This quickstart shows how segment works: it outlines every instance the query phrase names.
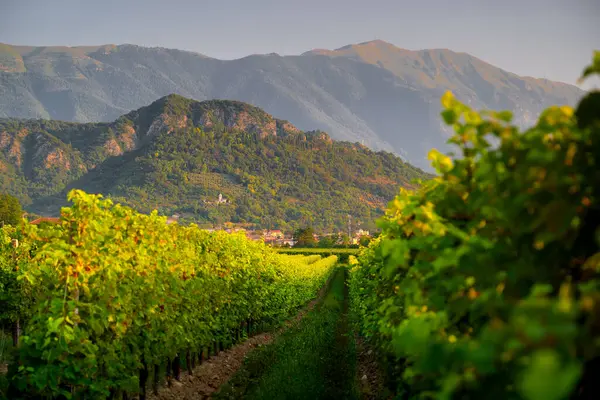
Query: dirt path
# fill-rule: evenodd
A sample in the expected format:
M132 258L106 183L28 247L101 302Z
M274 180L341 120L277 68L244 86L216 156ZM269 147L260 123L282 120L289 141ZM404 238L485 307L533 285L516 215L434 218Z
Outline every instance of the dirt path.
M309 399L356 400L355 360L353 336L348 336L347 305L347 289L345 283L345 268L339 268L336 273L324 299L302 320L284 332L270 345L249 355L248 360L229 382L224 385L213 397L220 400L236 400L240 399L255 400L279 399L300 400Z
M272 333L264 333L254 336L230 349L221 352L195 368L192 376L182 370L181 381L172 381L171 387L163 387L159 389L158 395L151 393L146 397L150 400L198 400L207 399L232 377L243 364L247 355L256 348L270 344L276 336L293 324L301 320L323 297L327 292L331 283L331 279L322 287L315 299L308 304L294 317L289 320L279 329Z
M356 345L357 367L357 379L359 390L361 400L377 400L387 398L384 378L374 351L365 343L363 339L356 335L355 337Z
M247 354L255 348L266 345L272 342L273 338L273 334L267 333L263 333L250 338L244 342L228 350L224 351L213 357L194 369L192 376L183 371L181 381L173 381L171 387L164 387L160 389L158 395L150 394L147 399L165 400L184 399L206 399L222 385L229 380L232 375L241 367Z

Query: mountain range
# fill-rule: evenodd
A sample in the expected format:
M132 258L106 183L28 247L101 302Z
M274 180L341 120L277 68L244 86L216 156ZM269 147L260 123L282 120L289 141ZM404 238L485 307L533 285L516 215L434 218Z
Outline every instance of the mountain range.
M429 168L426 155L431 146L447 152L446 140L450 130L441 124L439 98L449 89L462 101L476 108L514 111L516 125L530 126L545 107L557 104L574 105L585 92L569 84L521 76L505 71L468 54L439 49L413 51L399 48L383 41L377 40L330 50L312 50L298 56L254 55L234 60L221 60L186 51L130 45L112 45L73 47L37 47L0 44L0 117L39 118L78 122L108 122L170 94L177 94L200 101L215 99L237 100L252 104L289 121L303 131L324 130L335 139L361 143L373 149L389 151L422 168Z
M101 193L116 201L146 213L157 208L162 215L178 214L191 221L216 225L229 221L266 228L279 228L289 231L309 224L322 231L346 229L349 214L355 226L372 229L374 221L383 211L400 186L412 187L414 178L428 179L432 176L388 152L374 152L362 144L336 141L323 131L302 131L287 121L278 119L258 108L244 102L216 100L199 102L176 95L169 95L107 123L78 123L38 119L0 119L0 191L17 196L30 212L43 215L58 215L61 206L66 205L66 193L75 187L90 193Z

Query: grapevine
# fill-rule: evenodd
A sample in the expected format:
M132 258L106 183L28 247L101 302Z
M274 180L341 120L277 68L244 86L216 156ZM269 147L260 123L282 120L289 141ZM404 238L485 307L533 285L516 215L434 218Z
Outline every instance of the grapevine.
M546 109L535 126L521 133L511 122L510 112L475 112L448 93L442 99L444 120L455 129L451 141L463 154L452 158L433 150L429 155L440 176L413 192L402 190L379 223L384 234L351 260L351 300L357 324L387 361L389 375L393 378L393 390L399 398L529 399L597 398L600 394L597 381L600 359L600 168L600 92L590 92L576 110L566 106ZM586 73L600 73L600 51Z
M278 254L263 243L250 241L242 235L233 235L223 232L209 233L194 226L168 225L165 218L156 214L144 215L95 195L76 190L68 194L73 206L63 209L59 226L26 226L23 233L23 242L41 244L21 270L19 280L35 289L35 299L18 350L18 370L10 379L21 392L42 396L76 398L104 398L122 393L145 393L146 381L150 370L166 364L171 367L176 378L180 360L201 353L203 349L220 348L240 336L240 331L263 321L279 321L288 316L313 297L329 276L337 261L337 257L300 259Z

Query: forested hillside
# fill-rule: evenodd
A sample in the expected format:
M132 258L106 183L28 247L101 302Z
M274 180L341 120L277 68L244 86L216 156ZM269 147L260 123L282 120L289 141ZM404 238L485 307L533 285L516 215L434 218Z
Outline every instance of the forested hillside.
M223 101L197 102L173 94L119 118L115 122L84 124L39 120L0 119L0 190L16 195L30 211L47 215L57 215L60 206L66 204L66 192L76 187L94 193L101 193L146 213L155 208L167 216L176 213L197 221L218 224L228 221L254 223L266 227L292 228L309 223L320 229L329 230L346 226L348 213L365 228L370 227L396 193L399 186L410 187L413 178L429 178L427 174L390 153L371 151L363 145L334 141L323 131L302 132L286 121L276 119L262 110L241 102ZM220 193L224 200L217 202Z

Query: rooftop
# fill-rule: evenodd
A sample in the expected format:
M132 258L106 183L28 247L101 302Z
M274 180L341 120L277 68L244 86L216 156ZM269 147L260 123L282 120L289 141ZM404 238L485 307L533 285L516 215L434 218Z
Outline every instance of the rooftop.
M54 223L58 223L60 222L60 218L56 217L40 217L30 222L30 224L37 225L43 222Z

